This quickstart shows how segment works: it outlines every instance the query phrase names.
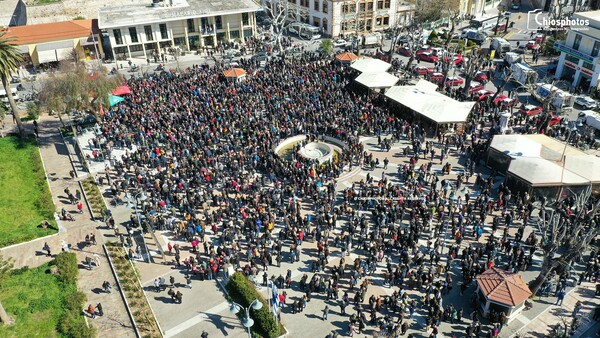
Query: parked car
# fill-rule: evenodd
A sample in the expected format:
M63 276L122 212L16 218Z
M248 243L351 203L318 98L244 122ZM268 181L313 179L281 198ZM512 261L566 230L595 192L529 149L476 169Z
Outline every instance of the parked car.
M448 77L446 81L445 80L445 85L450 86L458 86L463 84L464 83L464 79L457 77Z
M538 45L537 41L533 40L531 40L527 42L526 46L525 46L527 50L531 50L537 48L538 46Z
M553 115L550 120L549 125L549 126L553 126L561 123L563 120L564 119L563 116Z
M543 42L544 38L544 34L536 34L533 40L537 42L539 44L541 44Z
M339 38L341 39L337 39L332 42L334 47L344 47L348 45L348 42L346 40Z
M470 84L469 93L475 93L481 91L483 88L484 90L484 85L478 82L471 82Z
M527 104L527 105L524 104L519 111L521 113L525 115L532 116L537 115L543 112L543 108L540 106L531 105Z
M398 36L397 42L400 43L407 43L411 41L412 41L412 37L408 35L404 35L399 37Z
M505 24L499 24L493 28L491 29L495 32L501 32L505 30L506 28L507 30L507 25Z
M431 74L435 72L435 69L422 66L417 66L413 68L413 72L416 74L421 75Z
M417 58L422 61L430 62L434 63L438 61L438 57L429 52L423 52L425 53L417 54Z
M429 81L435 83L440 83L443 81L444 77L445 76L441 73L431 73L433 74L429 75Z
M590 110L595 108L598 106L597 102L588 96L583 95L581 96L577 96L575 100L575 104L576 104L587 110Z
M432 55L432 49L428 46L424 46L417 50L415 54L418 56L424 53L431 53Z
M488 78L487 73L485 72L479 71L481 72L477 72L474 78L474 80L479 82L483 83L487 82Z
M478 99L476 100L481 101L487 98L488 97L492 96L495 93L491 91L483 89L478 92L477 91Z
M409 57L412 56L412 53L409 48L404 47L400 47L399 49L398 47L398 54Z

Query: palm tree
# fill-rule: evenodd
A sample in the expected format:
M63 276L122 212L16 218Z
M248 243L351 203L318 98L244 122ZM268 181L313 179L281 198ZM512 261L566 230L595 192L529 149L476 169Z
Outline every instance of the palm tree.
M14 39L6 36L6 32L2 32L0 35L0 76L3 87L6 92L9 103L11 109L21 137L25 137L25 131L19 115L19 113L11 91L9 78L14 71L18 69L23 60L22 54L20 52L13 43Z

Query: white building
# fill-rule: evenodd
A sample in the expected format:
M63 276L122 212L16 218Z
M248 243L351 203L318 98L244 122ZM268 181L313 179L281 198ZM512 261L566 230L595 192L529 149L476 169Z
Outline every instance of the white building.
M415 6L401 0L272 0L276 1L288 1L290 16L291 20L301 21L322 29L323 34L330 37L334 37L361 34L389 29L398 25L402 26L411 23Z
M231 0L223 1L201 0L167 0L163 3L159 0L148 0L148 4L135 4L117 7L104 8L99 11L99 28L106 32L110 39L110 43L115 57L124 55L128 58L138 56L150 58L154 51L163 53L165 48L178 47L185 51L194 50L198 47L214 47L220 42L235 41L244 42L246 38L256 34L256 25L255 12L261 9L253 0Z
M564 80L571 82L573 87L581 87L584 91L594 88L598 88L598 81L600 73L599 57L600 51L600 11L578 12L572 16L571 20L588 20L590 25L584 24L576 26L572 25L568 33L565 41L555 43L555 48L561 51L555 77Z

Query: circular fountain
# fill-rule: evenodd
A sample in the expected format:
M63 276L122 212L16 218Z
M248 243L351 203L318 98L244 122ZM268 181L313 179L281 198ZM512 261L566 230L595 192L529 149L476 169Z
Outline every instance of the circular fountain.
M312 142L305 145L298 150L298 155L299 155L307 159L314 160L321 164L329 161L333 158L334 150L332 146L326 143L320 142Z

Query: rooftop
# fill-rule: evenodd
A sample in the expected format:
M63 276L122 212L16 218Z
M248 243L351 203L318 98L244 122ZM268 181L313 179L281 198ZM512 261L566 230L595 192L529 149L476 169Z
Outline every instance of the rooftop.
M7 30L7 36L15 38L14 45L20 45L57 41L85 37L89 36L91 31L95 31L94 27L93 20L73 20L69 21L32 25L9 27Z
M585 12L580 12L574 13L572 17L575 18L586 19L590 20L590 26L594 27L595 28L600 28L600 11L589 11Z
M159 22L165 22L193 18L233 14L258 11L262 8L252 0L165 0L156 7L151 6L153 1L149 0L147 2L113 7L105 7L100 9L98 14L99 22L99 27L103 29L117 27L138 25Z
M478 285L487 299L494 302L514 307L521 304L532 295L531 291L520 275L516 273L510 273L496 267L492 267L476 277Z

